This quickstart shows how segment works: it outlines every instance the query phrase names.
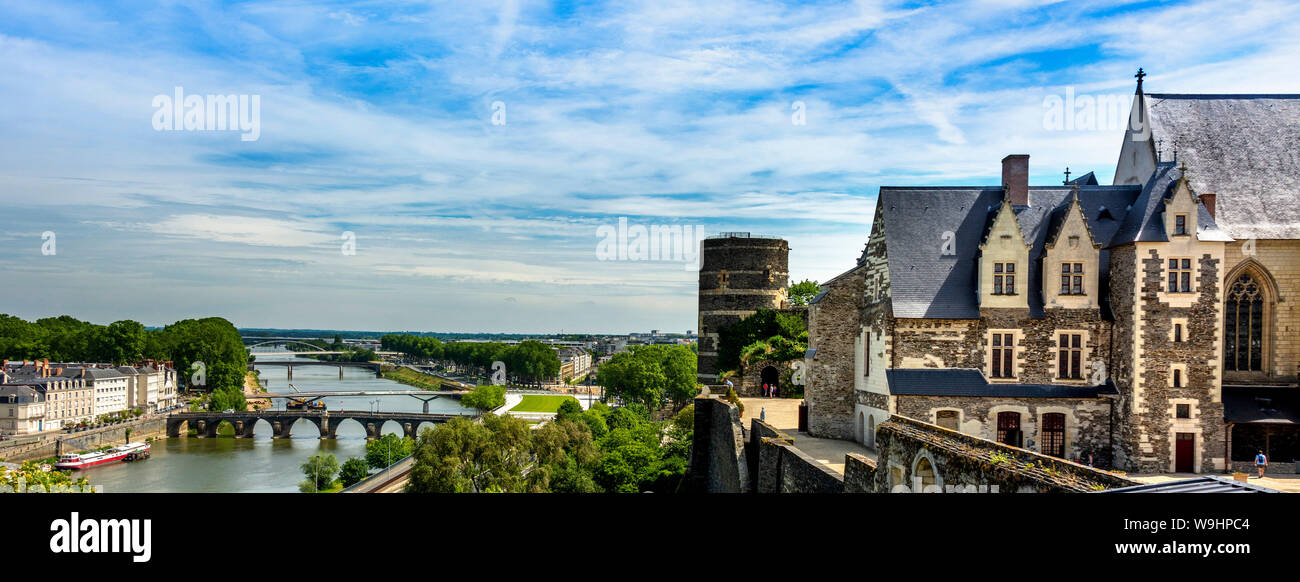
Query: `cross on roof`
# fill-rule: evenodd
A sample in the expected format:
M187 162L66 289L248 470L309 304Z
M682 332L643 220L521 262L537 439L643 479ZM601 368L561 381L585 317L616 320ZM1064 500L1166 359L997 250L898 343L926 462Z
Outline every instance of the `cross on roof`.
M1063 185L1068 185L1069 183L1069 177L1071 173L1071 172L1068 166L1067 166L1064 172L1065 180L1064 178Z
M1143 79L1146 75L1141 67L1140 67L1138 72L1134 75L1137 79L1137 91L1139 94L1142 90Z

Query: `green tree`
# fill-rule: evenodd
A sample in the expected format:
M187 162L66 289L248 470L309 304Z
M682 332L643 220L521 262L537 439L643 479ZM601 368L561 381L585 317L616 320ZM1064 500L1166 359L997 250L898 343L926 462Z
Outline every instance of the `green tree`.
M387 433L376 439L368 441L365 446L365 461L371 469L383 469L404 458L411 455L415 445L415 440L408 437L398 435L394 433Z
M789 344L782 344L782 356L797 354L801 358L803 353L794 346L802 345L806 349L808 331L801 316L772 310L761 309L719 332L718 367L723 370L735 370L740 368L742 352L750 345L760 341L770 344L763 351L771 347L774 336L789 340Z
M334 482L339 470L339 463L333 454L319 455L313 455L305 462L299 466L307 479L299 483L299 492L311 493L329 489Z
M369 474L370 468L366 460L358 457L352 457L343 463L340 471L339 478L344 487L349 487L366 478Z
M479 424L463 417L454 419L420 435L414 453L415 459L407 489L411 492L446 493L461 492L526 492L532 490L528 475L536 466L532 453L530 429L525 421L508 415L485 415Z
M481 412L490 411L505 405L505 386L486 385L478 387L462 397L460 401L461 406L467 408L474 408Z
M792 305L807 305L822 291L817 281L805 280L790 286L788 289L788 297Z

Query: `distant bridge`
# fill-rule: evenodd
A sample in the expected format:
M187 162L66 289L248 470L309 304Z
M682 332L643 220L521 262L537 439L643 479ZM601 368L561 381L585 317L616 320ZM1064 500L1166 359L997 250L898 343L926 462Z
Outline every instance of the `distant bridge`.
M289 438L292 427L300 420L304 419L316 425L321 438L337 439L337 429L348 420L355 421L365 430L368 439L378 438L386 422L396 422L405 436L415 438L422 423L440 424L462 416L454 414L442 414L354 411L290 411L247 411L230 413L210 412L182 412L169 415L166 421L166 433L168 437L177 437L187 433L189 428L195 429L198 438L213 438L217 436L219 426L223 421L232 424L236 438L253 438L255 427L259 421L266 421L274 433L272 438Z
M258 366L287 366L287 380L293 380L293 368L296 366L338 366L339 378L343 379L343 367L350 367L370 369L377 375L381 374L382 364L374 362L337 362L314 360L309 360L281 361L256 361L248 364L248 370L252 371Z
M467 392L463 391L397 390L392 391L339 391L317 392L269 393L260 393L255 396L261 398L283 398L304 404L316 401L326 397L343 396L410 396L422 401L424 412L428 414L429 402L440 397L446 397L459 400Z

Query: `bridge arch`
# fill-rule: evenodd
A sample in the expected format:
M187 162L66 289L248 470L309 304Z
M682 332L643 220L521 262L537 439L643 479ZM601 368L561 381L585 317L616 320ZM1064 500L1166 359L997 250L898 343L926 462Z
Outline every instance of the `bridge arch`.
M376 431L378 436L382 436L390 432L397 434L399 437L405 435L404 423L393 419L383 419L380 423Z
M266 345L285 345L294 344L307 346L318 352L327 352L331 351L309 343L298 341L290 341L274 340L245 345L246 349L250 350L255 347Z
M263 438L274 438L275 434L275 429L271 422L265 418L258 418L251 421L248 429L250 437Z
M282 424L283 438L291 438L295 429L300 431L304 430L303 423L306 422L308 426L314 427L317 432L318 438L323 438L327 436L326 431L322 430L321 424L318 419L304 416L289 421L287 426Z
M330 420L330 433L333 438L338 438L341 431L343 438L369 437L370 430L365 419L348 417L343 417L337 418L332 416Z
M415 436L417 436L421 433L427 428L436 429L439 424L431 421L420 421L415 427Z

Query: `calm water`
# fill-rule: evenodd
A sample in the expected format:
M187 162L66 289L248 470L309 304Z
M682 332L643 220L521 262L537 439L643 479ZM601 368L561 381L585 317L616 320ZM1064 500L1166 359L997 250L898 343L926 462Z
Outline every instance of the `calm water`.
M254 439L217 438L209 439L187 438L158 439L153 442L150 460L132 463L117 463L80 472L94 484L103 486L107 492L297 492L297 483L304 478L298 466L315 453L333 453L340 463L351 457L364 457L365 431L359 423L349 421L340 426L336 440L318 439L316 425L302 419L293 427L291 439L272 440L270 426L263 421L256 426ZM301 366L294 369L293 387L305 392L376 390L405 390L414 388L374 376L370 370L346 367L340 380L337 367ZM328 410L367 410L418 412L423 410L423 402L408 396L324 398ZM263 383L268 391L276 393L291 392L285 366L259 366ZM466 413L455 400L439 398L429 402L429 411L435 413ZM382 432L400 434L400 426L389 421ZM277 400L274 408L283 409L284 401Z

